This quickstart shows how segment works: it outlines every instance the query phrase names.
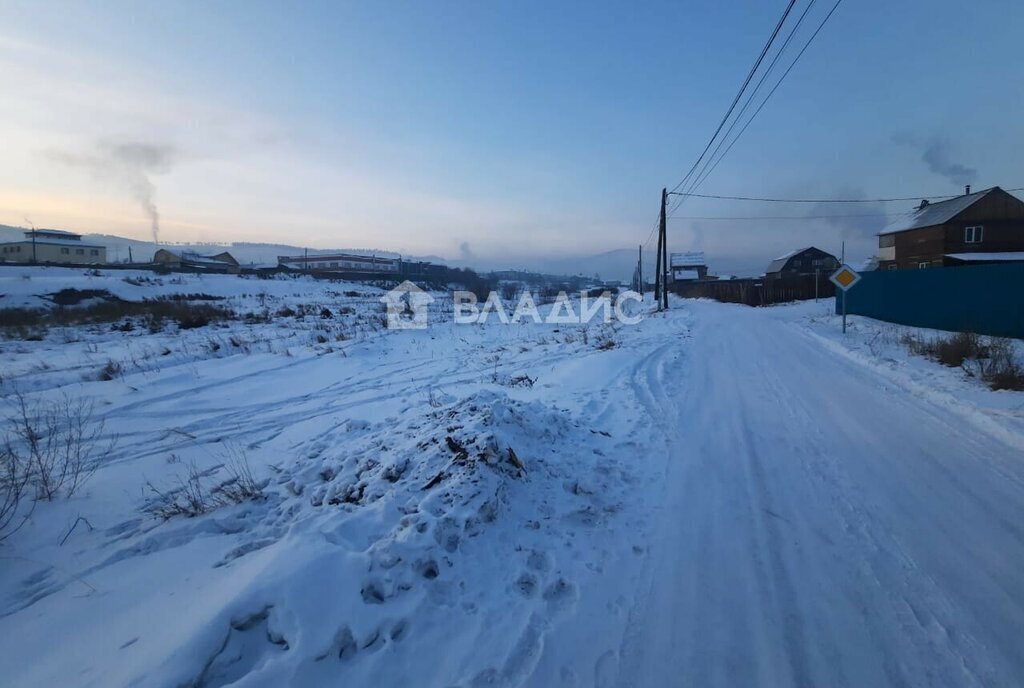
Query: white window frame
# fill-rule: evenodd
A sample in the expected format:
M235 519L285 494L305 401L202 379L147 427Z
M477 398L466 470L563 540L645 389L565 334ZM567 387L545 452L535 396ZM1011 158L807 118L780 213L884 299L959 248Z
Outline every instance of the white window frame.
M983 243L983 235L984 225L978 225L976 226L969 226L964 228L964 242L968 244Z
M919 262L918 265L918 269L925 269L929 267L930 266L930 262Z

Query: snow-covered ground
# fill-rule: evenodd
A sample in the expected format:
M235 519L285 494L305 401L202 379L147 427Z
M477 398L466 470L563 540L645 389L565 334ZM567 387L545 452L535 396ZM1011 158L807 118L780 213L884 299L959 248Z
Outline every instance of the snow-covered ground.
M0 676L12 686L550 685L722 686L1017 685L1024 672L1024 463L1024 393L991 392L965 373L904 353L894 327L857 318L844 338L827 302L763 309L683 300L633 326L454 324L439 297L427 331L384 331L379 289L301 279L259 280L227 276L162 276L160 284L124 282L125 274L41 269L0 272L0 307L37 306L60 288L105 289L125 299L197 293L219 296L237 313L273 314L187 330L119 332L103 326L52 329L42 341L0 341L4 401L17 390L34 402L67 396L92 401L114 446L90 481L71 498L38 503L28 523L0 546ZM155 517L165 495L192 474L207 488L223 481L244 459L264 495L194 516ZM121 371L108 381L97 374L111 360ZM288 307L311 315L276 315Z

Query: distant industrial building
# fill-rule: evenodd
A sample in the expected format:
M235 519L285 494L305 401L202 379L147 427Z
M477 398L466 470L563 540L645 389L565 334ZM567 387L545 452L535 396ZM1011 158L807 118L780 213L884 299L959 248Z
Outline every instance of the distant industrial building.
M391 258L353 254L329 254L294 256L278 256L279 267L305 272L357 272L398 274L400 260L396 258Z
M25 231L25 239L19 241L0 244L0 261L6 262L92 265L106 263L106 248L100 245L84 243L80 234L59 230L41 229Z
M240 264L229 252L223 252L218 254L207 256L188 251L174 252L167 249L158 249L154 255L153 264L172 270L183 270L228 273L240 273Z

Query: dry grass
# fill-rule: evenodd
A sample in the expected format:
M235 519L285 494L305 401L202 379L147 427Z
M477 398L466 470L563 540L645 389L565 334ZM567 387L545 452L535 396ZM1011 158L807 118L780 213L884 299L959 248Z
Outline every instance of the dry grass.
M50 327L58 327L115 323L118 331L131 331L134 326L126 325L133 317L143 320L151 332L161 331L166 323L173 322L181 329L191 329L234 318L235 314L228 308L207 302L197 303L176 299L155 299L135 302L113 298L100 300L80 307L60 307L50 310L16 308L0 309L0 335L8 339L37 339Z
M1012 340L996 337L982 337L974 333L962 332L928 339L916 334L905 334L902 339L903 344L913 353L931 358L946 366L962 368L971 375L978 375L992 390L1024 390L1024 367L1017 361Z

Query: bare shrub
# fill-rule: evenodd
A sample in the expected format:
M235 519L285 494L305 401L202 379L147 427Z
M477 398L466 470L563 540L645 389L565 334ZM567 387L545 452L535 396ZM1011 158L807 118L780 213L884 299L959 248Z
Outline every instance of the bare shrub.
M947 338L938 338L935 343L935 358L944 365L952 367L962 367L966 360L980 358L985 352L981 341L977 334L966 332L958 332Z
M231 453L224 466L228 478L213 488L212 492L221 504L228 503L238 504L248 500L262 499L264 496L263 485L255 479L245 454L237 451Z
M151 482L145 483L150 496L142 508L144 512L161 519L167 520L176 516L196 517L221 507L264 498L264 484L256 480L244 452L232 452L224 464L210 471L201 472L193 460L188 464L184 474L178 476L176 483L169 488L160 489ZM214 485L204 480L211 472L215 472L222 467L227 477Z
M903 336L902 342L912 353L932 358L944 365L952 367L962 367L967 360L976 359L985 355L986 348L977 334L966 332L959 332L946 337L939 336L931 339L912 333L908 333Z
M1004 338L991 338L988 344L986 357L978 360L978 368L979 376L992 390L1009 390L1024 391L1024 367L1015 358L1012 341Z
M950 367L961 367L971 375L977 374L991 389L1024 390L1024 367L1016 360L1012 340L995 337L982 338L973 333L956 333L946 337L937 337L930 339L908 332L902 338L902 342L912 353L928 357ZM968 362L973 362L973 366L967 366Z
M19 392L15 392L10 427L4 443L4 453L14 456L14 460L25 472L29 483L35 490L37 499L51 501L60 494L70 498L95 472L98 459L113 448L116 437L100 447L104 424L103 419L95 420L93 406L90 401L65 397L55 401L31 403Z
M122 371L122 367L121 364L113 360L108 360L107 364L102 368L99 374L99 380L104 381L111 381L120 375Z
M202 475L194 462L190 462L184 476L179 476L177 485L165 490L158 489L152 482L147 482L146 486L152 495L143 507L143 511L161 519L167 520L175 516L195 517L205 513L213 508L208 499L207 492L202 485Z
M30 514L24 514L18 521L19 509L28 486L28 473L16 454L8 451L6 447L0 447L0 542L18 530L27 520Z

